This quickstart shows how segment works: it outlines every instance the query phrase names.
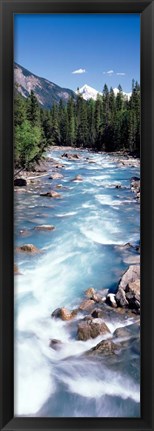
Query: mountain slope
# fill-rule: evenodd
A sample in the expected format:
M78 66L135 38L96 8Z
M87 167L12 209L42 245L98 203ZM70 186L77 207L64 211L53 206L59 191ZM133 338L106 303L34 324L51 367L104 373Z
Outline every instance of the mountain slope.
M61 87L46 79L39 77L23 67L15 63L14 66L14 81L18 92L24 97L28 97L32 89L33 90L41 106L49 109L54 103L58 103L62 99L66 103L70 97L76 98L76 94L72 90Z

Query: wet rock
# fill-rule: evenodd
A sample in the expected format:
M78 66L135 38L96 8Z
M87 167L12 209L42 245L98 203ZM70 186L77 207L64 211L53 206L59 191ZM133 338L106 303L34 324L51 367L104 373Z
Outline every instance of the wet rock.
M78 175L73 179L72 178L72 182L75 181L83 181L83 180L82 176Z
M14 274L17 275L21 275L21 274L16 264L14 264Z
M35 225L34 230L39 231L51 231L55 230L55 227L52 225L38 225L40 226L36 226Z
M100 308L97 308L93 309L93 310L91 314L92 318L95 318L93 319L98 318L103 318L104 317L104 313L102 309Z
M126 298L125 291L120 287L119 286L118 291L115 296L116 300L118 306L123 307L127 307L129 304Z
M104 340L102 341L93 348L89 350L86 354L88 356L93 355L91 356L98 355L112 355L116 353L119 349L119 346L112 341L113 340L107 339L109 340Z
M23 187L23 186L27 186L27 182L26 179L21 177L22 178L16 178L14 181L14 186Z
M121 189L122 188L121 184L118 184L114 187L117 189Z
M49 343L49 347L56 351L60 350L62 348L63 344L60 340L55 339L51 339Z
M106 298L106 303L114 308L116 308L117 307L117 303L115 298L115 294L111 293L109 293Z
M131 265L121 278L117 292L115 297L117 302L118 306L123 307L127 307L137 312L138 313L140 313L140 266L138 265Z
M88 288L85 292L86 297L90 298L88 299L93 299L93 295L94 296L96 292L94 288L90 287L92 288Z
M78 310L75 310L71 311L64 307L56 309L52 314L51 317L59 318L65 321L72 320L75 316L76 318L76 316L78 312Z
M119 328L118 328L114 331L113 336L113 337L120 338L126 338L130 337L130 331L126 328L128 327L121 327Z
M79 323L78 326L77 336L78 340L86 341L87 340L91 338L95 338L100 335L103 335L110 334L110 330L102 319L97 318L97 319L85 321L84 320Z
M63 153L61 157L64 158L64 157L70 160L74 160L82 158L79 156L81 155L74 153L76 154Z
M58 318L60 318L61 310L61 308L56 308L58 309L55 309L51 315L51 317Z
M120 281L119 287L125 290L127 285L137 280L138 279L140 279L140 265L131 265L126 271L123 275Z
M40 253L40 250L32 244L25 244L21 246L16 248L16 251L19 252L23 252L31 254L36 254Z
M59 193L53 190L48 192L42 193L39 195L41 196L54 198L60 198L61 196Z
M55 173L54 173L48 178L52 180L57 179L62 179L63 177L63 175L57 172Z
M86 299L88 300L85 300L80 304L79 309L81 311L88 311L93 307L95 303L94 300L90 299Z
M123 258L125 259L123 259L125 263L132 264L139 264L140 262L140 256L138 255L132 255L128 256Z

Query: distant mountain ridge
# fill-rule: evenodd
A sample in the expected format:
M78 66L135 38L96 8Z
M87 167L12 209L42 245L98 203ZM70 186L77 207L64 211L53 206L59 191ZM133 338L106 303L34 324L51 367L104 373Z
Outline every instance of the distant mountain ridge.
M63 88L52 82L44 78L38 76L34 74L27 69L16 63L14 63L14 81L16 86L16 90L24 97L27 98L32 90L33 90L37 99L39 103L43 108L50 109L54 103L59 103L61 98L65 104L70 97L77 98L77 94L80 94L84 100L88 100L92 98L93 100L97 100L97 94L102 95L102 93L93 88L86 84L80 88L75 92L72 90L65 88ZM132 93L127 93L123 92L123 95L129 100ZM119 90L116 88L113 89L115 96L117 96Z
M90 85L85 84L83 87L79 88L80 89L76 91L76 95L77 94L83 95L82 96L84 100L89 100L91 97L94 100L98 99L97 98L97 94L102 95L103 93L98 91L92 87L88 86ZM131 92L129 93L123 92L123 95L129 100L131 96ZM118 88L114 88L113 90L116 97L119 91Z
M50 109L54 103L58 103L62 99L66 103L71 96L76 100L76 95L74 91L69 89L63 88L48 80L44 78L38 76L21 66L16 63L14 65L14 81L18 92L24 97L28 97L31 91L34 91L36 97L40 105L44 108Z

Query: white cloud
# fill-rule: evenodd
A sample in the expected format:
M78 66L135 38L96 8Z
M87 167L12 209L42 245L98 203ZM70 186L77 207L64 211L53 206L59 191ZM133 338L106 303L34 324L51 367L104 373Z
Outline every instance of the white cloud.
M108 75L111 75L115 72L112 70L110 70L106 72Z
M125 76L125 73L123 72L117 72L116 74L119 76Z
M80 69L73 71L72 74L82 74L86 72L86 70L81 68Z

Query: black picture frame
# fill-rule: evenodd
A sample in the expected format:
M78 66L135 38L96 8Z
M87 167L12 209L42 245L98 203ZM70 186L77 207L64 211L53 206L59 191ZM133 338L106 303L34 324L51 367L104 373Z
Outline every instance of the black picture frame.
M153 366L154 360L154 311L154 297L152 289L154 285L154 240L154 212L153 208L154 202L153 190L154 182L154 151L153 147L154 141L154 0L97 0L96 2L89 0L67 1L35 0L0 0L0 64L1 68L0 75L0 143L0 224L1 228L0 237L0 328L1 335L0 354L0 422L2 430L65 430L114 430L133 431L137 430L150 431L154 430L154 394L154 370ZM15 418L13 412L14 391L13 354L14 331L13 298L13 173L13 17L15 13L140 13L141 17L141 293L141 304L141 418L26 418Z

